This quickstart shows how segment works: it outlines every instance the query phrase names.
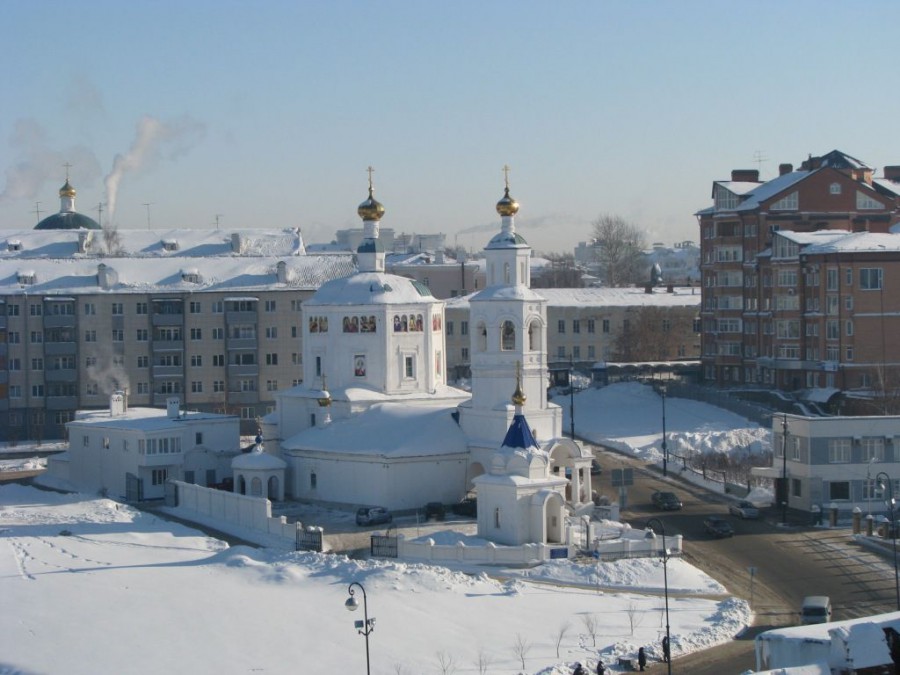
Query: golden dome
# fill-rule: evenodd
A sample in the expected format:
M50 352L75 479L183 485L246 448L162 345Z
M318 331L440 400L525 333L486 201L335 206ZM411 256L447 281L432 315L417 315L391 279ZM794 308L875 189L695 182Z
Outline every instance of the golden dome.
M76 190L71 185L67 179L64 185L60 188L59 193L60 197L76 197Z
M498 214L504 217L514 216L519 211L519 205L514 198L511 197L509 193L509 187L506 186L503 198L497 203L496 208Z
M368 198L358 206L358 215L365 221L380 221L385 212L384 206L373 197L373 189L372 174L374 170L371 166L366 169L369 175Z
M524 405L526 401L526 397L523 391L522 391L520 383L517 381L516 389L512 396L512 401L515 405L520 406Z

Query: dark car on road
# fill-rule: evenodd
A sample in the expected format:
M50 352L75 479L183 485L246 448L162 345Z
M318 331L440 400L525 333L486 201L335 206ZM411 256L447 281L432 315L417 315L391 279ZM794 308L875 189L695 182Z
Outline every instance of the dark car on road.
M392 522L392 514L385 507L360 507L356 514L356 523L361 526L370 525L384 524Z
M473 497L468 497L455 504L452 508L453 513L463 516L472 517L477 517L477 498Z
M715 516L710 516L705 519L703 523L706 532L716 538L721 538L732 537L734 533L732 525L725 519Z
M680 510L683 506L682 501L676 496L674 492L664 491L657 491L652 494L651 499L653 505L657 508L664 510Z

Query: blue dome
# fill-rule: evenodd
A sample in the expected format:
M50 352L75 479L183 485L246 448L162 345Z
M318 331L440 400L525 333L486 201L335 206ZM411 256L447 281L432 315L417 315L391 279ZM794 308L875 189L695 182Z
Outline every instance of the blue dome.
M94 220L88 216L73 211L56 213L42 220L35 226L34 230L73 230L77 229L102 230L101 226Z

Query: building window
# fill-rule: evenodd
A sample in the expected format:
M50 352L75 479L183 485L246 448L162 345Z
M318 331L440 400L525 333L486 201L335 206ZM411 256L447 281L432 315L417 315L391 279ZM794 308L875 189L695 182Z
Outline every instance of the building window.
M202 367L202 355L192 355L190 361L191 367Z
M266 390L269 392L273 392L278 390L278 384L277 380L266 380Z
M880 290L882 287L882 268L862 268L859 270L860 276L860 280L859 285L862 290Z
M302 363L301 356L299 353L294 352L291 356L291 360L292 364L297 365L301 364Z
M867 437L862 439L862 450L861 461L866 462L873 461L883 462L885 458L884 451L884 438L880 437Z
M404 377L408 379L413 379L415 375L414 364L415 366L414 356L404 356Z
M117 302L113 302L111 305L111 315L123 315L123 303Z
M835 481L829 483L829 499L833 501L838 500L849 500L850 496L850 485L849 481Z
M558 333L561 334L565 334L566 330L565 329L565 320L563 319L559 319L558 322Z
M563 361L566 357L565 352L565 346L561 345L557 347L557 358Z
M291 337L293 338L297 338L298 336L299 331L297 326L291 326Z
M580 346L575 345L577 346L573 346L572 351L572 356L574 360L579 360L581 357Z
M213 367L225 367L225 358L224 354L213 355Z
M34 344L38 344L43 343L43 331L30 331L30 343Z
M151 475L152 481L152 485L156 486L161 485L165 483L167 478L167 469L153 469Z
M225 384L223 380L214 380L213 383L213 393L220 393L224 392L225 388Z
M197 314L201 313L201 303L197 301L191 301L189 304L189 313L193 314Z
M846 334L848 337L854 335L854 325L852 320L846 320L845 325Z
M224 328L218 327L220 328L212 328L212 339L216 340L220 340L224 339Z
M251 407L242 407L240 410L240 414L241 418L246 420L250 419L254 419L256 417L256 413L255 408Z
M136 302L136 314L141 315L148 315L148 302Z
M874 199L870 196L860 191L857 191L856 196L856 205L858 210L876 210L884 208L884 204Z
M150 394L149 382L137 382L137 394Z
M851 445L850 439L846 438L838 438L836 439L829 439L828 444L828 459L829 463L850 463Z
M587 331L590 335L595 333L595 320L593 319L588 319L587 322Z
M219 314L224 313L224 303L221 299L212 303L212 313L216 313Z
M853 361L854 359L854 348L851 346L847 346L845 352L847 362L848 361Z
M44 384L36 384L31 386L31 397L44 397Z
M278 353L266 353L266 365L272 366L273 365L278 365Z
M276 312L276 300L272 299L273 300L266 300L264 306L266 312Z
M97 342L96 335L96 330L85 330L85 342Z
M464 336L468 335L468 321L461 321L460 331L460 335Z
M791 493L793 497L798 498L802 497L801 492L802 481L794 477L791 481Z
M31 369L34 371L43 371L44 367L44 363L43 358L36 357L31 359Z
M191 393L202 393L203 390L202 381L191 381Z
M610 333L610 320L608 319L603 319L602 322L602 331L605 335L606 334ZM698 332L700 331L696 331L694 332Z
M29 308L29 312L31 316L41 316L43 313L43 306L40 304L30 304Z
M265 334L267 339L277 339L277 327L266 327Z
M842 191L842 187L840 183L834 182L829 185L829 193L832 195L840 195Z
M505 351L515 350L516 346L515 341L516 336L514 324L508 320L503 322L501 332L501 349Z
M580 320L576 319L574 319L572 323L573 333L580 333Z
M461 359L466 363L469 359L469 350L467 347L463 347L462 349L461 347Z
M88 302L83 305L83 311L84 315L96 315L96 307L94 303Z
M202 340L202 328L190 328L190 339L193 341L197 341Z
M149 357L145 355L143 356L137 356L137 368L149 368Z
M593 345L589 345L587 349L588 359L592 360L596 358L595 353L595 346Z

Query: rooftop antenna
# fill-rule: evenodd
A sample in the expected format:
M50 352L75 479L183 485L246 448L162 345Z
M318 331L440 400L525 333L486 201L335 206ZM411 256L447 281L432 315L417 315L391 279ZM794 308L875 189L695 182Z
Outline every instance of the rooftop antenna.
M148 230L151 229L150 220L150 207L153 203L143 203L143 206L145 206L147 211L147 222Z
M34 212L37 216L37 220L39 223L41 219L40 216L42 212L39 207L41 202L37 201L36 203L35 201L35 208Z
M98 204L96 209L98 213L98 224L102 226L102 216L103 208L104 204L102 202L98 203Z
M219 230L220 218L223 217L223 214L215 214L215 224L217 232Z
M761 175L761 169L762 163L767 162L768 158L763 155L762 151L756 150L754 153L754 157L753 161L757 164L758 170Z

